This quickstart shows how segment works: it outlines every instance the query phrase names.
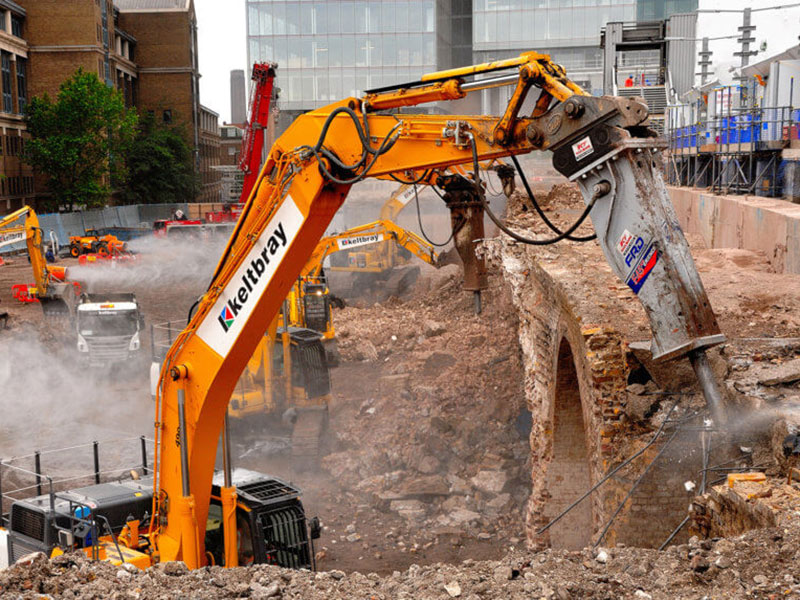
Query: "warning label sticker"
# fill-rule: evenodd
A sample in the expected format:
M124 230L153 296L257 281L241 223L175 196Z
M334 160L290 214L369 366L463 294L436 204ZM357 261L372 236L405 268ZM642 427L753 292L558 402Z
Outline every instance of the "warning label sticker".
M572 149L574 154L577 161L579 161L590 155L594 153L594 149L589 136L587 136L576 143L572 145Z

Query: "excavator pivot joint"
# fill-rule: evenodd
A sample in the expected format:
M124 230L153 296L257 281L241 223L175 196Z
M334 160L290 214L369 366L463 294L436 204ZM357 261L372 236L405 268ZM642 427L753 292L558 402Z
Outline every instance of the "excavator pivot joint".
M189 378L189 368L187 364L182 364L171 367L170 372L170 376L173 381L177 381Z

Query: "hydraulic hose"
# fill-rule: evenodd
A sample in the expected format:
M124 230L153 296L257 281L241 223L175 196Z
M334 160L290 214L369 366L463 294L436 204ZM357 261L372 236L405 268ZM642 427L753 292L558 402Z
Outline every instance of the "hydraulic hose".
M512 154L510 158L519 174L524 187L533 207L548 227L555 233L559 235L563 233L555 224L551 222L540 206L534 195L515 155ZM565 238L571 241L584 242L595 240L597 236L596 233L588 236L575 236L569 235Z
M444 243L437 243L431 240L425 232L422 224L420 204L418 197L416 184L414 184L414 188L415 200L418 224L421 233L424 239L433 246L440 247L447 246L452 240L455 234L460 230L463 225L463 221L458 227L452 229L450 236Z
M480 200L486 213L499 229L515 240L525 244L538 246L551 245L563 240L580 227L590 213L596 202L599 198L610 192L610 184L606 181L602 181L595 185L593 194L590 201L581 215L575 223L566 230L559 234L555 237L543 240L527 238L516 233L510 229L494 214L485 198L484 193L479 193ZM471 133L469 134L473 158L473 167L476 174L479 170L479 163L476 144L474 137Z

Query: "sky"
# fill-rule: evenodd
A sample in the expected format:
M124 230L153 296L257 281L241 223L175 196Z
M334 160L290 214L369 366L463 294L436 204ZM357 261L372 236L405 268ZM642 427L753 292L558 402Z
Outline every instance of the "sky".
M246 14L244 0L195 0L199 32L201 87L201 103L219 114L221 123L230 121L230 70L235 69L247 69ZM750 61L757 62L782 51L788 47L800 43L800 7L775 11L753 12L753 23L757 28L754 33L756 50L765 42L768 48ZM741 14L713 13L699 14L698 25L698 36L716 37L738 34L737 28L741 23ZM711 41L715 74L723 83L730 83L732 76L728 68L739 65L739 58L732 55L739 49L735 39ZM784 0L701 0L701 8L722 9L741 9L747 6L755 8L795 3Z
M760 51L762 44L766 43L766 50L749 59L751 64L764 60L800 43L800 7L778 10L769 10L752 13L752 24L757 27L752 36L756 38L755 49ZM698 18L698 37L710 37L738 35L738 28L742 22L742 13L699 13ZM741 59L732 54L741 48L735 39L710 41L710 50L714 53L711 57L716 77L724 84L732 83L732 74L729 69L734 66L739 67ZM797 4L795 1L781 0L701 0L700 4L702 9L742 9L748 6L754 9L772 6Z
M195 0L195 7L198 23L198 35L200 72L202 76L200 82L201 104L220 114L220 124L230 121L230 71L234 69L246 69L247 55L245 8L245 0Z

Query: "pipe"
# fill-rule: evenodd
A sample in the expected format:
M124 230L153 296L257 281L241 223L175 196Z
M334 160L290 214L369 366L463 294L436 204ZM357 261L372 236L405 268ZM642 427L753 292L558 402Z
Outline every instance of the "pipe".
M146 445L146 440L145 436L140 436L142 462L143 476L148 474L147 452Z
M182 487L182 495L186 497L190 496L190 479L188 461L188 453L186 429L185 410L185 390L181 388L177 391L178 397L179 433Z
M720 427L726 422L726 418L724 410L722 394L704 349L697 349L689 353L689 359L696 374L699 383L715 424Z
M230 438L229 431L229 419L227 410L224 419L222 435L223 464L224 482L224 487L230 487L232 479L231 472L232 468L231 463Z
M222 440L224 485L220 490L220 494L222 509L223 539L224 545L224 564L226 568L238 567L238 546L236 521L237 499L236 488L232 486L232 468L230 446L229 417L226 411L223 425Z
M96 440L93 443L93 449L94 471L95 483L100 485L100 476L99 453L99 444Z
M481 292L482 291L478 290L473 291L474 303L474 310L476 315L480 315L482 311L482 303Z

